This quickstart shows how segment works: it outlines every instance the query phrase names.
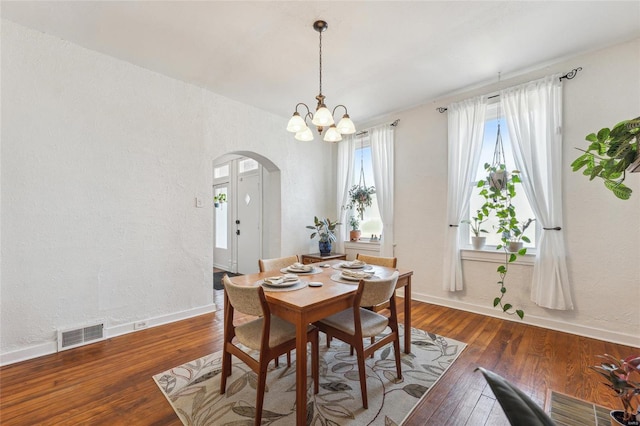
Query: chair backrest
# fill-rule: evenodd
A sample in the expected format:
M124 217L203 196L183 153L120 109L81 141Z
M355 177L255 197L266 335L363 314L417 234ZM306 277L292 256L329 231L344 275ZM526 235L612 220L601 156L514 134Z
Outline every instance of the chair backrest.
M233 284L225 273L222 279L225 293L234 309L245 314L255 316L262 316L266 314L264 310L266 303L263 303L264 297L262 286L241 286Z
M399 271L395 271L389 278L376 280L362 280L360 285L363 286L361 299L359 305L363 307L374 306L388 301L394 293L399 275Z
M396 268L397 258L393 257L385 257L365 255L358 253L356 255L356 259L360 260L368 264L376 265L385 267Z
M300 261L298 255L294 255L290 256L277 258L265 259L258 259L260 273L271 270L279 270Z

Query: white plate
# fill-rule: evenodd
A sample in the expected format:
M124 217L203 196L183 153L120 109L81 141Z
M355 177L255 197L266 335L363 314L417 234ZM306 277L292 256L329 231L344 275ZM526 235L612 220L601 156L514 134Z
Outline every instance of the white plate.
M360 277L355 277L342 274L339 276L343 279L351 281L358 281L362 279L371 279L375 276L372 274L370 274L366 276Z
M284 281L280 283L270 283L263 281L262 280L262 285L270 287L279 288L289 287L297 284L301 282L298 278L297 280L293 281Z
M342 263L341 262L340 267L347 269L363 269L366 265L367 264L353 265L351 264L347 262L348 263Z

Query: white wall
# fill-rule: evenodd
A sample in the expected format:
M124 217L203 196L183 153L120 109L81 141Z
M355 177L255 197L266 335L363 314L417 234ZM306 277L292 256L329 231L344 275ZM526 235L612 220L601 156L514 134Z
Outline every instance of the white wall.
M322 165L331 162L331 146L320 142L300 144L284 128L288 120L222 97L202 89L6 21L2 20L2 50L1 264L0 309L1 313L0 362L4 364L55 351L56 330L104 319L109 336L132 331L134 322L147 319L151 325L212 311L212 202L195 209L195 196L211 200L212 160L231 151L250 151L271 159L282 172L282 253L301 253L308 250L308 235L304 227L314 215L325 213L331 174L325 173Z
M564 81L563 175L565 230L568 255L568 265L575 307L574 311L558 311L540 308L530 301L530 282L532 266L518 266L510 270L507 285L510 300L523 306L526 314L524 322L632 345L640 346L640 173L628 175L627 184L635 191L629 201L618 200L599 182L589 182L587 178L571 171L570 164L580 154L574 147L586 147L585 136L600 129L640 115L640 39L591 54L571 59L502 81L500 87L508 87L557 72L566 72L577 67L583 68L573 80ZM415 298L517 321L491 307L493 298L498 296L496 264L473 261L463 261L467 289L453 294L442 289L443 241L447 224L445 220L447 172L447 114L438 113L434 108L480 94L492 93L498 89L496 83L382 118L370 124L400 119L396 132L396 208L395 224L396 252L400 267L414 269L413 287Z

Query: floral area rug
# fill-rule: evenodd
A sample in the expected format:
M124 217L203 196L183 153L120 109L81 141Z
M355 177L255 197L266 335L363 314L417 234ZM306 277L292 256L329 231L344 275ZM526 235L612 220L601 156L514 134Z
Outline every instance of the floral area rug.
M400 425L417 404L452 364L467 345L455 340L412 328L412 354L402 353L402 381L396 378L394 352L391 343L375 352L374 358L366 359L366 370L369 409L363 409L355 354L350 357L348 345L333 338L330 349L326 347L324 334L320 333L320 366L319 393L314 396L309 358L307 388L308 400L307 425L383 425L387 426ZM154 379L184 424L196 426L211 425L253 425L257 377L244 363L232 356L232 374L227 381L227 389L224 395L219 394L221 363L221 351L155 375ZM261 424L278 426L295 425L295 353L292 353L292 366L287 368L285 356L281 357L280 366L276 368L270 363Z

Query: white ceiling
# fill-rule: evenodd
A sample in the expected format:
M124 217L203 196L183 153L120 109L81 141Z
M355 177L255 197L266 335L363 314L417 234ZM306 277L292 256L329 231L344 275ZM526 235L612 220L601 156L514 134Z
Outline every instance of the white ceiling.
M225 96L288 118L299 101L313 107L318 90L318 33L311 28L315 20L324 19L330 26L323 36L323 90L328 108L344 103L356 124L385 114L428 102L464 88L497 81L498 71L504 78L572 56L640 37L640 1L400 1L372 2L291 1L287 2L249 1L3 1L0 10L3 18L73 42L85 47L208 89Z

